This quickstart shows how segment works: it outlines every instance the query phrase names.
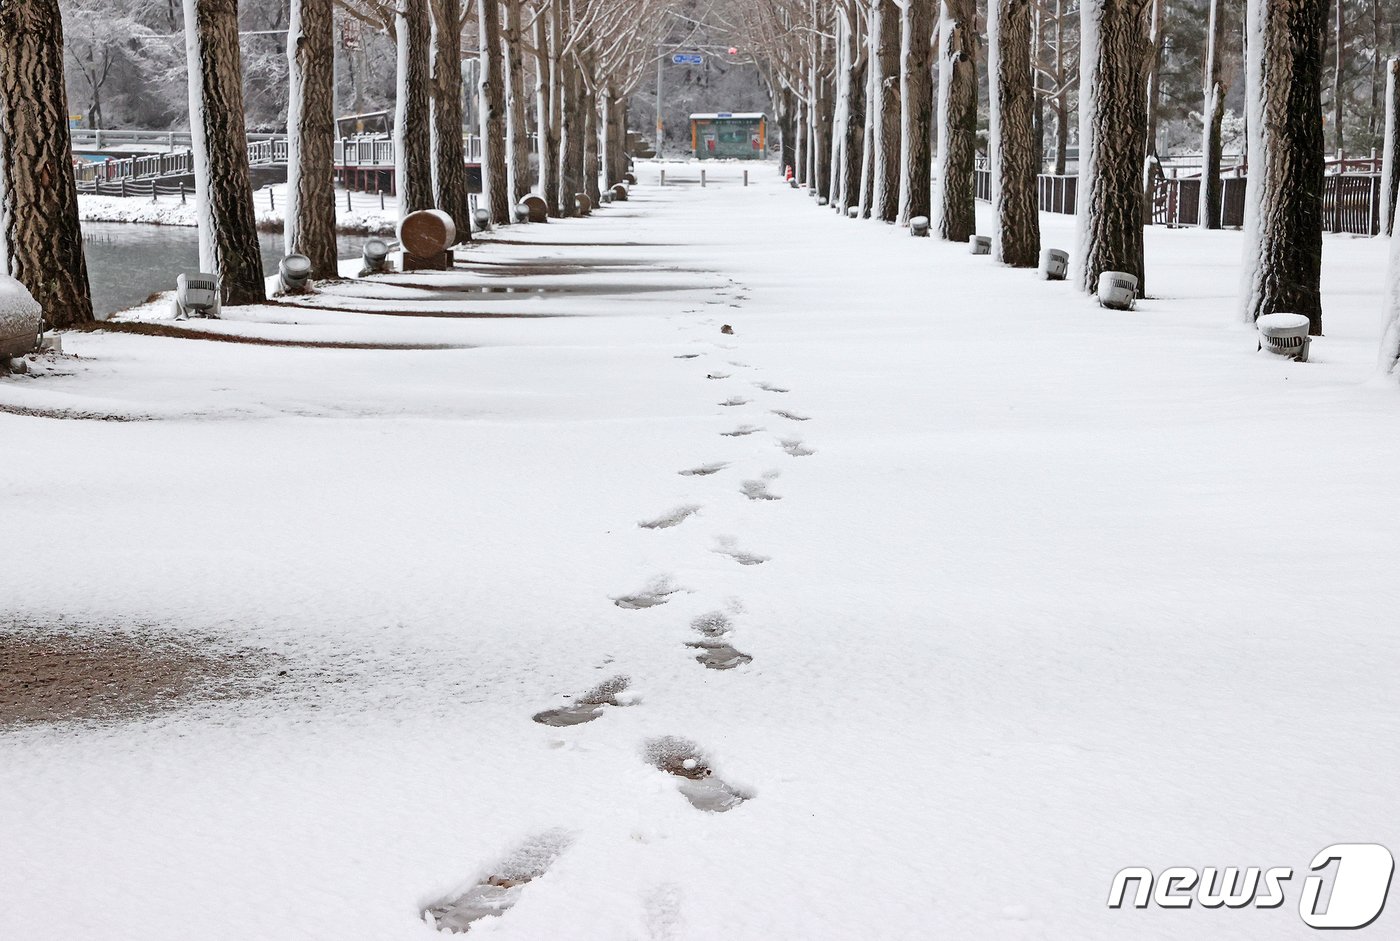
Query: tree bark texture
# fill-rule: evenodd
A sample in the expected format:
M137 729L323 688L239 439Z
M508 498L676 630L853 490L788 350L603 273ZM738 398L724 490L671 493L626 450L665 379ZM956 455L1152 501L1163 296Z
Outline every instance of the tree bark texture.
M532 180L529 164L529 133L526 104L527 100L525 72L523 54L522 0L505 0L505 16L503 36L505 71L509 92L507 102L507 134L509 142L509 167L511 202L516 204L530 193Z
M875 40L875 46L870 65L876 76L872 86L876 91L876 97L868 104L875 113L872 213L875 218L888 222L895 222L899 217L901 115L900 110L900 11L893 0L873 0L871 27Z
M1032 0L990 0L989 17L995 25L988 33L994 37L989 49L989 95L994 105L990 130L990 168L994 217L992 245L993 259L1013 267L1034 267L1039 263L1038 163L1036 142L1034 81L1031 62Z
M933 91L930 64L930 43L934 22L934 0L906 0L901 16L901 122L900 187L898 223L906 226L913 217L930 215L931 197L930 181L931 167L931 146L930 137Z
M470 241L471 213L462 129L463 125L462 97L461 0L432 0L432 95L431 99L434 201L437 208L447 213L453 220L460 241Z
M431 22L426 0L401 0L396 17L397 54L399 58L394 131L396 171L395 176L400 218L416 211L435 208L436 202L433 187L431 104Z
M501 13L499 0L477 0L481 67L480 81L482 200L493 225L504 225L512 222L507 160L506 117L501 38Z
M195 169L201 269L219 277L225 301L231 305L257 303L266 300L265 281L257 235L246 143L236 0L184 0L191 129Z
M58 0L0 0L0 269L24 284L42 308L45 321L56 327L72 326L94 319L77 206L64 75L62 27Z
M1080 68L1080 159L1078 205L1079 255L1077 260L1080 288L1094 294L1099 276L1103 271L1121 271L1138 277L1140 297L1145 290L1141 177L1145 156L1146 124L1146 57L1149 53L1148 21L1150 0L1084 0L1081 9L1082 46Z
M1380 232L1388 236L1393 234L1397 194L1400 194L1400 58L1389 58L1386 63L1384 138L1380 203Z
M583 85L583 124L584 166L581 192L588 196L593 206L599 205L601 192L599 181L600 170L598 104L596 93L591 87Z
M584 127L582 78L578 73L577 65L571 59L561 63L563 73L560 160L560 184L557 196L562 217L571 217L577 214L575 195L582 191L584 171Z
M844 42L842 90L845 116L842 131L838 209L842 214L846 214L850 206L859 204L863 155L862 148L865 124L865 75L858 36L853 24L847 22L843 24Z
M1144 225L1153 225L1156 182L1159 171L1157 160L1158 113L1161 94L1161 63L1163 44L1162 22L1165 4L1164 0L1152 0L1150 19L1149 47L1147 72L1146 122L1144 160L1142 179L1142 204Z
M1249 168L1246 199L1243 318L1250 323L1267 313L1288 312L1308 315L1314 336L1322 333L1320 278L1322 247L1322 196L1325 162L1321 97L1327 0L1249 0L1250 41L1247 57Z
M1222 195L1221 168L1223 149L1222 125L1224 116L1226 87L1222 64L1222 45L1224 41L1224 0L1210 0L1209 14L1206 38L1207 42L1203 118L1203 162L1198 225L1206 229L1217 229L1221 227Z
M975 0L942 0L939 36L938 144L934 160L934 210L933 231L944 240L964 242L975 233L974 163L976 154L977 90L977 36Z
M302 254L310 260L312 279L338 278L334 176L335 117L334 112L334 17L332 0L291 0L288 36L289 82L287 205L285 209L284 237L287 254Z
M539 177L538 192L545 201L550 215L557 216L558 136L555 116L557 109L551 75L554 58L551 52L551 34L544 14L537 16L533 28L536 57L537 158Z

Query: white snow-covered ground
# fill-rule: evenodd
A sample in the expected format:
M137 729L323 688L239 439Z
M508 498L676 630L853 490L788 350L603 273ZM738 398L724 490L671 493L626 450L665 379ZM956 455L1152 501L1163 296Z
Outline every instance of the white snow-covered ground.
M275 306L234 312L216 328L274 338L451 345L435 350L295 349L98 333L67 336L70 355L0 383L0 406L149 418L125 423L0 415L4 617L15 624L153 630L268 648L286 659L277 695L205 705L146 721L0 732L0 937L22 939L429 939L420 911L491 874L523 843L544 834L563 852L504 915L475 923L471 934L500 939L1270 939L1311 937L1296 908L1312 854L1337 841L1399 845L1395 612L1400 609L1400 391L1374 379L1385 242L1328 237L1325 264L1326 328L1308 365L1256 355L1251 333L1234 323L1240 234L1150 230L1146 301L1132 314L1101 310L1072 289L879 223L847 221L780 184L772 167L707 167L673 165L663 190L649 164L630 200L585 219L501 230L455 273L398 275L313 301L341 312ZM1109 910L1112 875L1129 866L1293 866L1284 906L1271 910ZM697 742L718 776L752 798L728 813L701 813L643 755L648 740L669 734ZM530 719L613 676L628 676L636 702L573 728L549 728ZM698 665L693 619L722 611L748 664L723 672ZM1046 245L1072 245L1072 219L1044 216ZM661 586L668 602L634 611L614 600ZM1362 936L1391 937L1400 916L1389 910ZM638 526L688 508L697 511L666 529Z
M150 198L135 196L124 197L79 194L79 218L85 222L121 222L194 227L198 224L192 187L185 197L167 193ZM397 220L397 196L336 189L337 227L339 231L377 234L395 231ZM278 226L282 224L286 202L286 184L275 184L257 189L254 193L254 208L259 227Z

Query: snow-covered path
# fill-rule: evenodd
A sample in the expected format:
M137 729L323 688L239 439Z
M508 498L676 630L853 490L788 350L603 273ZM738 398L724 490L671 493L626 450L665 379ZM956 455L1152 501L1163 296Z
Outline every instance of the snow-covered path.
M5 618L19 629L138 630L273 650L286 671L271 694L172 711L145 721L0 731L0 939L431 939L420 912L512 867L523 845L548 862L503 916L475 922L471 935L516 939L1303 938L1297 903L1312 854L1333 842L1380 842L1395 848L1400 508L1400 392L1367 381L1374 366L1384 243L1329 239L1325 278L1328 332L1306 365L1256 356L1249 331L1231 327L1239 233L1149 232L1148 300L1133 314L1102 311L1070 289L880 224L839 219L758 168L741 188L738 167L670 167L664 190L648 166L631 200L582 220L507 229L454 274L393 277L398 286L341 288L327 306L411 309L440 316L396 317L269 307L218 328L272 339L444 345L434 350L296 349L105 334L69 336L70 358L0 385L0 407L149 419L114 423L0 415L0 501L12 522L3 567ZM1283 907L1267 911L1107 909L1111 877L1128 866L1294 866ZM648 764L647 745L666 736L683 737L745 802L723 814L698 811L681 792L693 784ZM629 688L593 722L559 729L531 721L618 676ZM752 660L731 670L704 669L704 627ZM1070 245L1069 220L1045 216L1046 244Z

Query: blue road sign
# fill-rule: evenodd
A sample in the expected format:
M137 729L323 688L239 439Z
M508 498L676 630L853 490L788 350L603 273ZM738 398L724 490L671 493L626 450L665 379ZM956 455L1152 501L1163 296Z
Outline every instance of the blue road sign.
M702 65L704 60L702 55L698 54L681 53L677 53L672 55L672 59L675 64L694 65Z

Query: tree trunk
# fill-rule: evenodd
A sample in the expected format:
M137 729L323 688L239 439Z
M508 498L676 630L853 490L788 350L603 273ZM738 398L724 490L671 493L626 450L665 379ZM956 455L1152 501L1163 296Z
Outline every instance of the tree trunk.
M879 98L878 87L875 82L877 70L874 63L874 35L867 35L865 46L865 71L862 131L861 136L861 163L859 203L859 218L869 218L872 214L874 179L874 147L875 125L880 119L878 111Z
M1384 135L1380 200L1380 232L1388 236L1393 235L1397 196L1400 192L1400 58L1389 58L1385 69L1386 77Z
M991 107L990 144L990 169L994 215L992 244L994 259L1011 267L1035 267L1039 260L1039 235L1034 78L1031 64L1032 0L991 0L989 8L989 95Z
M1102 271L1123 271L1138 277L1140 297L1145 292L1141 180L1146 138L1146 97L1144 61L1149 52L1148 33L1149 0L1084 0L1081 6L1080 108L1078 222L1080 252L1077 260L1080 288L1094 294Z
M930 183L931 165L930 134L932 102L932 79L930 67L930 40L933 28L934 0L907 0L901 12L901 70L900 74L901 120L900 188L898 222L906 226L912 217L930 215L931 195Z
M505 0L505 23L503 35L505 62L505 72L509 92L507 100L507 134L509 142L509 184L512 204L517 204L530 192L531 178L529 163L528 121L526 115L526 87L522 45L522 0Z
M539 177L539 193L545 200L551 215L557 215L557 209L554 205L556 199L558 163L558 141L554 119L556 108L550 76L552 57L550 50L551 39L545 15L537 16L533 28L536 53L536 73L537 157Z
M1320 278L1322 247L1322 196L1325 164L1321 96L1327 13L1327 0L1250 0L1248 7L1247 95L1249 148L1242 313L1248 323L1267 313L1288 312L1308 315L1314 336L1322 333Z
M932 228L944 240L964 242L976 232L974 173L976 150L977 91L976 55L977 51L976 0L942 0L939 34L938 142L933 166L935 219Z
M795 175L798 171L798 151L796 111L796 105L792 91L784 88L779 97L780 106L778 111L780 132L780 172L784 173L791 167Z
M1389 250L1389 261L1383 300L1383 333L1380 352L1379 365L1382 373L1393 376L1400 372L1400 238L1392 238ZM1397 60L1391 59L1391 64Z
M549 24L548 81L550 109L547 124L553 156L553 163L550 173L550 185L543 193L550 216L558 218L563 214L564 208L559 199L559 194L563 188L562 178L563 170L564 111L567 105L565 98L565 64L562 58L562 48L564 41L561 4L553 1L548 8Z
M582 191L584 171L584 125L582 80L576 64L572 60L560 63L563 69L561 140L561 161L560 185L557 197L561 213L565 218L577 215L575 194Z
M1067 87L1064 49L1065 37L1065 16L1063 8L1064 0L1056 0L1055 9L1055 75L1061 84L1055 97L1054 111L1056 120L1055 161L1053 173L1057 176L1064 176L1066 172L1069 123L1069 100Z
M862 143L865 125L864 114L865 82L864 67L861 61L859 36L855 24L843 18L843 50L842 89L844 120L841 128L839 197L835 207L844 216L851 205L858 205L860 200L861 170L863 159Z
M501 44L500 0L477 0L481 63L480 88L481 101L482 201L493 225L504 225L512 222L507 159L506 132L506 111Z
M1210 0L1207 36L1205 93L1204 98L1203 161L1198 224L1204 229L1219 229L1221 225L1221 206L1223 185L1220 176L1223 150L1222 127L1227 87L1223 75L1221 47L1224 41L1224 0Z
M1162 23L1164 0L1152 0L1147 79L1145 153L1142 182L1142 201L1143 221L1145 225L1153 225L1155 191L1158 172L1157 149L1158 113L1161 90Z
M898 220L901 167L900 154L901 116L900 111L900 11L893 0L873 0L871 28L875 41L875 49L870 64L876 76L872 86L877 93L868 106L878 115L874 125L874 183L872 216L883 221L892 222Z
M426 0L402 0L396 16L396 30L398 63L394 133L395 143L395 182L399 203L400 220L411 212L434 208L436 203L433 187L430 67L431 23Z
M598 123L598 105L596 93L591 87L582 82L584 165L581 192L588 196L594 207L598 204L601 193L599 182L600 169Z
M1335 140L1335 152L1340 159L1344 153L1343 102L1343 62L1345 41L1343 0L1335 0L1335 14L1334 33L1335 43L1332 94L1333 92L1333 117Z
M42 308L44 319L54 327L69 327L94 319L77 206L65 84L61 17L57 0L0 0L0 273L7 272L25 286Z
M334 25L332 0L291 0L288 38L289 79L287 204L285 208L284 237L287 254L302 254L311 261L311 278L338 278L335 214L334 169Z
M432 46L433 52L432 103L433 176L435 205L453 219L460 241L470 241L471 215L463 136L461 48L461 0L433 0Z
M245 131L236 0L184 0L191 130L194 156L201 270L218 276L226 303L233 305L256 303L266 300L265 281L257 235Z

